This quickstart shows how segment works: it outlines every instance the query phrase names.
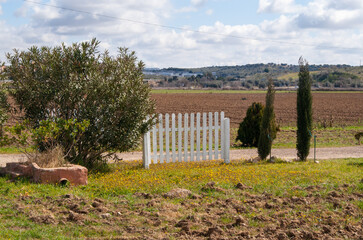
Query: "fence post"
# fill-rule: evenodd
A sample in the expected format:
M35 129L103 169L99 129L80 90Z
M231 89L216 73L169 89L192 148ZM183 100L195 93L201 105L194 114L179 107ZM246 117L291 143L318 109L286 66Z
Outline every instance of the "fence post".
M150 161L151 163L151 148L150 135L150 131L148 131L148 132L144 134L143 139L143 166L145 169L149 169Z
M224 151L223 149L224 157L224 162L226 163L230 163L230 157L229 153L230 145L230 119L228 118L224 118L223 124L224 126L224 137L223 135L224 141L224 145L223 143Z

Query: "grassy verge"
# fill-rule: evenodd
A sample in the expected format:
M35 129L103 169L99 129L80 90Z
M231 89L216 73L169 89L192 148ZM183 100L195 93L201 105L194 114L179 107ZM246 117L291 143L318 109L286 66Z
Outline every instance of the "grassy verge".
M22 151L18 149L20 148L18 148L13 146L3 146L5 147L0 147L0 154L17 154L22 153ZM30 147L25 150L28 152L33 152L34 150L34 149L30 148Z
M116 238L121 236L125 238L135 238L202 239L210 237L229 239L234 236L262 238L268 236L275 238L284 233L287 239L292 237L305 239L311 235L318 239L328 237L358 239L362 232L361 221L363 214L363 190L362 175L363 159L343 159L324 161L316 165L311 162L251 164L237 161L227 165L220 161L211 161L199 163L179 163L151 165L149 170L142 169L141 162L122 162L113 166L111 172L103 174L90 174L88 186L68 187L34 184L26 180L13 182L4 177L0 177L0 231L2 239L83 239ZM165 193L176 188L188 189L192 192L183 197L164 196ZM237 182L241 184L236 188Z
M338 147L357 146L357 141L354 136L358 132L363 132L363 125L359 125L357 126L331 127L323 128L315 128L312 132L313 135L316 135L317 147ZM282 127L273 143L273 148L296 148L296 127ZM239 148L240 142L234 143L235 137L236 139L238 129L234 127L231 131L231 143L235 144L232 147L236 149ZM311 146L313 146L313 137L311 140Z

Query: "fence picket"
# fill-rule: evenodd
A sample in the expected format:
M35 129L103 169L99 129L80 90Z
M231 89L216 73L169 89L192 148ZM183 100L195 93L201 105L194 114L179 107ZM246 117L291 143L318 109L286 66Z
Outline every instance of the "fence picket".
M163 155L164 150L163 149L163 121L162 115L160 113L159 118L159 145L160 159L160 163L163 163L164 156Z
M196 161L200 161L200 130L201 132L200 123L200 113L197 113L196 128L196 134L197 132L196 139L197 143L196 146Z
M221 158L225 157L224 156L224 136L225 132L224 131L224 112L221 112L220 116L220 120L221 134Z
M157 148L157 139L156 128L156 124L152 129L153 141L152 146L153 144L153 155L154 163L156 163L158 159Z
M190 161L194 161L194 120L195 122L194 117L194 113L191 113L190 120Z
M165 159L168 164L170 161L170 156L169 139L169 130L170 132L169 125L169 114L165 114L165 145L166 159Z
M178 161L181 162L182 160L182 115L180 112L178 115Z
M207 131L207 114L205 113L203 113L203 127L202 125L203 131L203 151L202 160L206 160L206 147Z
M185 113L184 118L184 161L187 162L188 160L188 115L189 114Z
M209 129L208 127L209 133L209 152L208 150L209 156L209 160L212 160L213 158L212 154L213 146L213 129L212 131L213 123L213 116L211 112L209 112Z
M175 125L175 115L173 112L172 117L172 129L171 127L172 135L172 162L175 162L176 160L176 152L175 145L176 147L175 139L176 141L175 136L175 130L176 132Z
M229 152L230 145L230 141L229 134L225 134L224 139L225 137L225 142L224 146L225 150L224 154L224 159L225 163L230 163ZM229 118L225 118L224 121L224 126L225 124L224 130L229 133L230 129L230 120Z
M215 154L214 159L219 159L218 156L219 150L218 152L219 148L219 130L218 126L219 128L218 116L218 112L215 112L214 117L215 126L214 126L215 142L214 140L215 146Z

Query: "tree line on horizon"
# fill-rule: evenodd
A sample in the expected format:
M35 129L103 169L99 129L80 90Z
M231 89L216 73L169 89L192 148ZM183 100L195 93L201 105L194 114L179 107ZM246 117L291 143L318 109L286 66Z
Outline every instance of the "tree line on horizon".
M149 70L145 72L144 79L150 83L154 87L192 88L217 88L221 89L225 88L234 89L266 89L268 85L268 78L272 78L275 87L280 88L296 87L298 84L298 79L299 65L278 64L270 63L268 64L251 64L240 66L221 66L187 69L189 68L178 68L156 69ZM312 79L312 88L319 89L319 88L326 89L338 88L350 89L348 88L356 89L363 88L363 67L355 67L347 65L310 65L310 72ZM169 74L167 77L161 74Z

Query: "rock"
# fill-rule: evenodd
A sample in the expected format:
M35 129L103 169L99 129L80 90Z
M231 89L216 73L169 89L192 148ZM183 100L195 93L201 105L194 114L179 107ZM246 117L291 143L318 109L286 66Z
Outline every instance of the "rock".
M109 213L105 213L100 215L103 219L107 219L111 218L111 214Z
M146 199L152 199L153 198L152 194L148 193L142 193L136 192L134 195L134 196L139 197Z
M204 187L203 186L201 190L204 191L208 191L212 190L220 192L225 192L225 189L215 186L215 182L211 181L213 182L208 182Z
M286 233L282 232L278 234L277 237L278 240L282 240L289 239L289 238Z
M262 160L259 156L252 159L253 164L254 163L256 163Z
M20 177L26 177L31 178L33 174L32 167L32 165L28 163L10 162L11 163L6 163L6 166L1 168L0 169L0 175L9 175L13 178Z
M73 185L87 185L87 179L88 171L85 167L78 165L70 165L69 167L47 168L41 168L36 164L32 162L33 168L33 181L40 183L48 183L59 184L65 181L65 180L69 181Z
M96 198L93 200L96 201L100 203L104 203L104 201L102 199Z
M96 208L101 206L101 203L97 201L95 201L92 203L92 207Z
M63 198L70 199L74 198L73 197L73 195L71 194L67 194L63 196Z
M180 227L181 228L187 226L189 226L189 221L184 219L184 220L179 221L175 226L176 227Z
M235 187L238 189L244 190L247 189L252 189L252 187L247 186L241 183L237 183L237 185Z
M177 189L173 189L167 193L166 192L163 196L166 198L187 198L191 196L192 196L192 192L191 191L186 189L176 188Z
M76 221L81 221L83 219L82 216L74 212L70 211L69 215L67 219L69 221L78 222Z
M36 223L51 224L55 224L56 222L56 221L53 215L45 215L41 216L35 216L30 218L30 220Z
M0 168L1 175L9 175L14 178L21 177L27 177L38 183L63 184L70 183L74 185L87 185L87 179L88 171L85 167L77 165L69 165L68 167L48 168L41 168L35 163L25 163L14 162L10 163L7 163L5 168Z
M216 226L218 227L210 227L205 235L208 237L212 236L213 235L217 235L217 236L222 234L223 232L223 231L220 227Z
M244 225L245 221L241 216L237 216L236 219L235 223L233 223L233 226L239 226Z
M277 157L273 156L267 160L267 162L272 163L276 163L277 161Z

